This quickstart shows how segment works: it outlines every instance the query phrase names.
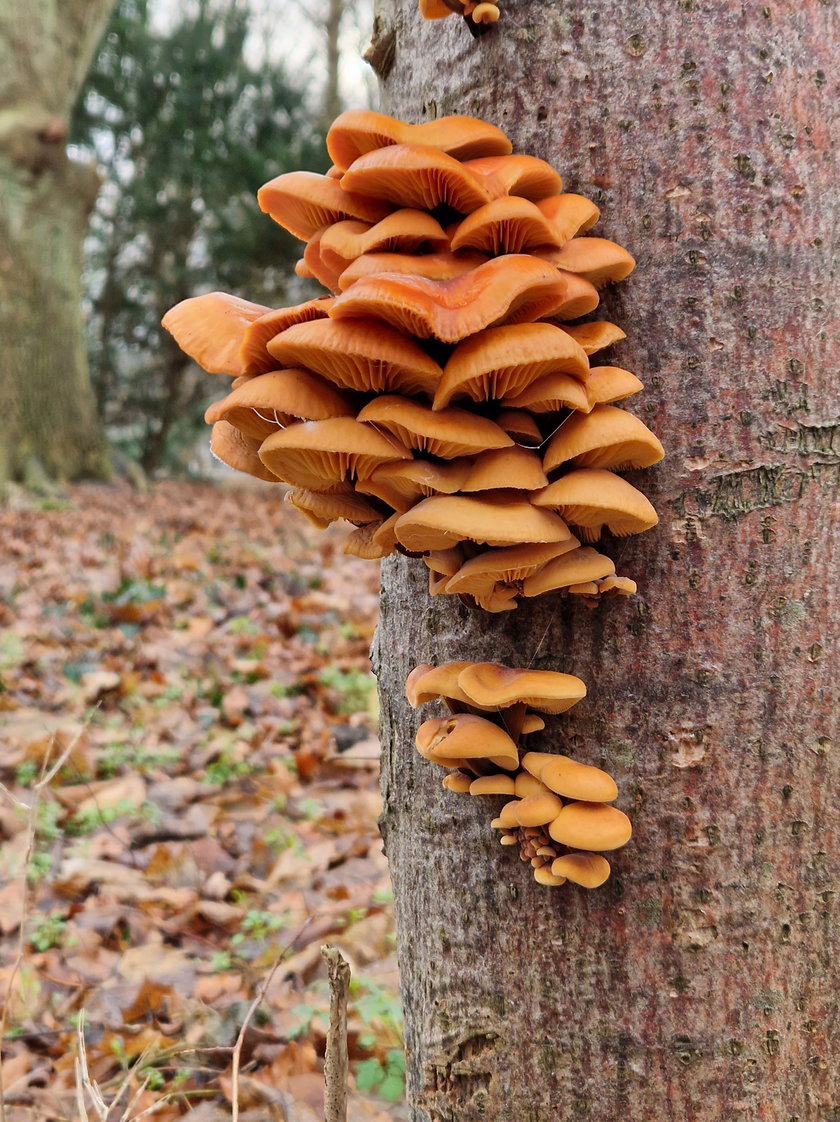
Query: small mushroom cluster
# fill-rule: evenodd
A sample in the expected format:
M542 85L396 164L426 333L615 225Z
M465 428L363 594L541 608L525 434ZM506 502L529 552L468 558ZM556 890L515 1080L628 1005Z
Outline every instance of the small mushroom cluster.
M610 864L600 853L624 846L633 831L627 815L610 804L619 794L614 779L601 769L578 762L564 755L520 750L521 737L545 727L540 713L555 714L566 711L587 694L583 681L572 675L540 670L511 669L501 664L455 661L438 666L418 665L408 676L405 692L412 707L443 699L451 715L424 721L416 735L417 750L427 759L449 769L442 785L461 794L505 796L509 798L491 825L501 831L501 845L518 846L521 859L529 861L539 884L556 886L570 881L587 888L597 888L609 878Z
M235 376L231 392L210 407L211 448L223 462L260 478L290 484L289 501L320 528L342 518L354 526L344 550L371 559L398 551L423 556L430 571L430 592L458 594L472 606L492 612L512 611L520 599L556 590L595 603L601 596L634 593L635 582L617 574L612 560L591 546L605 528L618 537L643 531L658 522L650 502L615 471L653 464L664 455L660 442L638 418L614 404L643 387L636 375L613 365L591 366L589 356L625 336L608 321L568 324L598 307L600 285L624 278L635 265L630 254L610 240L585 235L600 216L593 202L563 191L559 175L543 160L513 153L505 133L482 120L454 116L413 126L376 112L347 111L330 128L326 144L334 166L325 174L289 172L265 184L257 194L261 208L306 245L297 272L317 278L333 294L289 308L272 309L218 292L177 304L162 321L184 350L207 370Z
M476 0L419 0L419 10L422 17L428 20L442 19L454 14L462 16L466 21L473 35L477 35L499 20L501 13L497 4Z

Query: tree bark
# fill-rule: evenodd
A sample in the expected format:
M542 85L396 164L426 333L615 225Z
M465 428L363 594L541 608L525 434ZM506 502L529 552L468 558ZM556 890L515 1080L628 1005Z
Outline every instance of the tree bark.
M503 0L503 22L475 41L457 18L424 23L413 0L385 0L371 57L394 59L383 85L385 110L411 122L459 112L502 125L518 150L546 158L564 174L565 188L594 198L604 213L595 234L616 239L638 257L634 276L606 294L597 318L612 318L629 334L609 360L639 373L647 390L628 404L664 441L668 456L657 468L629 475L661 513L658 528L612 545L620 571L639 581L639 595L587 609L550 596L498 617L469 611L451 597L428 598L423 562L394 557L383 564L382 615L374 654L382 700L384 833L395 889L412 1122L666 1122L801 1122L840 1119L838 988L840 849L836 694L837 536L832 537L840 462L840 347L837 335L837 140L836 21L819 0L746 6L726 0L620 6L600 0ZM417 755L412 740L421 717L406 707L402 684L415 663L487 659L574 673L588 682L588 698L528 743L607 768L620 782L619 806L635 821L633 842L612 857L613 877L600 891L541 887L496 839L488 823L501 802L460 796L440 788L441 771Z
M53 479L108 475L108 460L88 376L81 308L82 239L99 184L95 169L68 158L66 147L69 116L114 0L60 0L32 5L26 0L9 0L0 11L0 288L0 335L3 341L0 375L0 480L26 480L35 463Z

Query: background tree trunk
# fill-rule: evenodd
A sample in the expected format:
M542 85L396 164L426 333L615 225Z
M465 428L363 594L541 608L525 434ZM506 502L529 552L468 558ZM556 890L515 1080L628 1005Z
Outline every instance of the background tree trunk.
M384 832L395 888L413 1122L664 1122L802 1122L840 1118L838 992L840 835L836 693L837 537L831 538L840 461L835 205L838 96L831 8L814 0L756 4L660 0L628 7L599 0L505 0L498 29L474 41L458 18L424 24L413 0L387 0L378 17L373 58L394 61L384 83L384 110L412 122L456 112L484 117L505 128L518 150L546 158L563 173L566 189L592 197L603 209L597 233L627 246L639 260L636 274L605 296L601 312L629 333L611 360L639 373L647 389L630 403L667 445L665 463L632 477L660 510L658 529L614 545L620 571L639 580L640 595L588 610L550 596L498 617L470 612L450 597L427 598L424 564L396 557L383 565L382 614L375 655L382 693ZM412 665L458 658L488 659L578 673L590 686L587 701L551 723L535 745L607 767L621 783L618 804L634 818L635 839L613 858L614 876L601 891L541 888L488 826L498 801L452 795L412 746L419 718L404 702L403 682Z
M26 0L6 0L0 11L0 319L2 354L0 370L0 479L27 479L36 463L52 478L107 475L106 449L89 382L81 314L81 243L99 183L94 168L71 161L66 152L69 116L114 0L63 0L34 4Z

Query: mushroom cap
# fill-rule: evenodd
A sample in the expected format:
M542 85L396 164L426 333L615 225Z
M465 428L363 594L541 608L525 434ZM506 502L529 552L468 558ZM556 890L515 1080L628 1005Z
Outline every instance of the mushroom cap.
M514 784L515 794L520 800L530 796L549 793L549 788L537 778L526 771L521 771L516 774Z
M532 382L518 393L503 400L504 405L518 409L527 409L534 413L556 412L562 409L571 409L586 413L591 407L588 391L588 382L584 384L566 373L549 373Z
M364 477L385 461L410 458L410 452L391 438L352 418L340 417L320 421L302 422L273 433L263 443L260 449L260 460L279 478L297 487L315 490L326 490L325 485L355 477Z
M609 877L611 870L609 862L602 856L590 853L572 853L555 858L551 865L551 871L556 876L562 877L585 888L592 889L601 886Z
M478 176L471 173L469 166L435 148L413 144L398 144L370 151L357 158L340 179L342 191L386 201L397 206L429 210L445 204L460 213L467 214L488 202L493 196Z
M241 299L233 295L218 291L183 300L167 311L162 320L162 325L173 337L180 348L200 366L208 372L237 376L245 372L240 352L246 328L270 310L265 306Z
M480 609L489 613L497 613L515 610L516 604L517 589L497 582L486 592L472 594L472 598Z
M528 752L522 757L522 767L552 791L566 798L601 803L612 802L618 795L618 788L613 778L601 769L581 763L567 756L548 753Z
M573 675L547 671L510 668L498 663L475 663L465 668L458 676L459 685L471 700L471 704L481 708L496 710L523 703L530 707L546 713L563 713L587 695L586 686L582 680Z
M358 489L372 495L391 506L395 510L404 513L422 498L438 493L456 493L470 470L471 461L467 459L456 459L441 464L423 460L402 461L383 465L375 470L369 478L359 482Z
M533 542L566 541L571 535L564 522L556 516L547 521L537 516L547 513L518 498L510 498L517 492L485 492L478 497L455 495L436 495L422 501L400 517L397 524L398 541L410 552L421 553L431 550L445 549L467 539L492 546L503 546L529 541Z
M514 779L511 775L501 774L494 774L480 777L473 779L469 786L469 793L474 796L485 795L513 795L515 787Z
M512 154L468 160L463 165L488 191L489 196L484 202L505 195L517 196L533 201L540 201L558 193L562 190L562 180L556 171L546 162L536 157L522 154ZM477 208L473 206L466 214Z
M218 421L211 430L210 447L212 454L223 463L237 470L270 483L277 483L278 479L262 462L259 457L260 441L247 436L226 421Z
M549 561L536 572L524 579L522 589L523 595L527 597L537 596L548 592L571 587L586 581L596 580L614 573L614 562L591 547L579 547Z
M429 407L397 395L385 395L372 399L358 414L358 420L370 423L391 434L407 447L448 459L475 454L484 449L497 449L512 446L513 440L491 421L461 409L452 408L435 412Z
M419 10L422 17L427 20L442 19L454 14L455 10L442 0L419 0Z
M631 595L636 593L637 589L637 585L635 581L627 577L615 575L609 575L598 582L598 593L600 596L611 595Z
M319 230L341 220L354 219L369 223L379 222L395 209L380 197L372 198L365 194L355 194L352 189L343 187L343 181L309 171L295 171L279 175L261 187L256 195L260 209L299 240L307 241Z
M336 167L344 171L357 159L368 152L396 144L412 144L436 148L459 160L507 154L511 152L511 143L501 130L485 121L465 116L449 116L418 124L409 124L383 114L366 110L348 110L338 116L327 133L326 144L328 152ZM422 12L425 18L440 18L453 12L438 0L424 0L426 7L436 8L440 14L432 15Z
M582 296L580 286L589 284L569 273L561 273L546 263L526 255L508 255L492 259L465 274L443 281L391 273L362 277L336 299L329 314L336 319L373 316L419 338L434 336L445 342L456 342L485 328L503 323L519 323L569 313L569 318L585 313L577 309L583 300L588 311L597 306L597 292L591 285Z
M419 750L425 755L433 752L436 763L458 758L464 760L485 758L503 768L514 769L518 767L519 756L514 742L503 729L486 719L473 714L460 713L441 718L435 718L425 721L417 732L416 741Z
M552 244L563 244L572 238L587 231L598 221L600 214L598 207L589 199L574 193L563 193L543 199L537 204L541 213L551 226L554 234Z
M245 328L240 350L243 373L252 375L261 374L276 369L277 361L267 350L267 343L278 334L296 324L326 317L333 298L329 296L322 296L292 307L270 310L252 322Z
M545 728L545 721L536 714L526 714L522 722L521 735L526 735L533 732L540 731Z
M501 13L497 5L485 2L481 2L476 5L471 14L471 18L475 24L491 24L498 21Z
M492 828L502 828L516 830L520 827L517 814L517 810L520 800L514 799L505 804L501 809L498 817L491 822Z
M587 541L597 540L605 524L612 534L619 537L642 532L655 526L658 521L658 515L647 498L623 478L603 469L581 468L573 471L530 497L536 506L553 508L580 530L580 536Z
M322 241L324 233L330 227L326 227L315 232L306 244L303 259L304 265L308 271L308 275L316 279L326 288L335 293L339 291L339 278L345 266L343 261L338 261L336 265L332 260L325 257L322 251Z
M583 276L598 288L609 282L620 281L629 275L635 267L635 261L631 254L618 244L603 238L591 237L577 237L567 241L560 249L540 249L536 251L538 256L560 268Z
M548 481L544 474L539 455L534 451L515 445L482 451L476 455L466 476L461 483L460 491L468 493L507 488L517 490L532 491L546 485ZM443 416L456 410L446 409L433 415Z
M534 381L553 372L563 372L585 382L589 374L589 364L585 352L562 328L546 323L519 323L514 325L488 328L470 336L458 344L446 364L434 398L434 409L442 409L454 399L465 397L475 401L508 398L522 392ZM586 394L582 392L579 399L587 405Z
M261 440L277 429L300 419L320 420L338 416L354 416L355 410L347 398L331 384L310 371L301 369L286 369L273 371L248 379L236 387L224 398L210 406L205 414L205 421L211 424L221 420L227 420L246 434Z
M555 819L563 808L563 802L554 794L550 792L529 795L519 800L514 811L519 826L528 827L546 825Z
M471 251L462 251L457 253L445 252L417 255L394 253L371 253L362 255L352 262L339 277L339 290L345 291L362 278L385 273L418 276L437 281L448 280L470 272L488 260L486 255Z
M285 501L305 515L315 526L322 529L338 519L344 519L361 526L381 520L381 512L362 496L355 493L349 484L342 491L322 492L303 489L293 489L286 494Z
M435 666L428 664L420 664L411 671L406 681L406 695L410 705L415 708L422 704L442 698L454 700L466 704L470 704L469 699L458 686L458 676L463 669L471 664L467 661L458 660Z
M321 240L321 249L327 263L343 271L360 256L372 253L397 252L404 254L416 253L427 246L439 252L449 248L449 238L439 223L432 215L420 210L403 208L392 213L377 223L371 224L350 220L335 223L324 230Z
M553 840L575 849L609 851L623 846L632 837L632 826L627 816L617 808L600 802L579 801L567 804L549 826L549 834Z
M648 467L664 458L664 450L659 440L638 417L612 405L595 405L589 413L574 413L561 424L549 442L544 455L543 463L546 473L569 462L575 466L617 470Z
M447 577L454 575L464 562L465 558L464 552L461 546L456 546L448 549L431 551L423 557L424 563L432 570Z
M292 326L270 340L268 347L276 362L286 365L307 367L340 386L355 390L381 392L396 391L406 394L421 393L432 396L442 375L441 367L424 352L417 343L378 321L371 319L319 319Z
M536 447L542 443L542 434L534 418L527 412L523 410L505 409L498 413L494 421L518 443L527 447Z
M443 777L442 786L457 793L469 793L472 781L472 776L465 772L455 770L448 773Z
M526 199L515 196L505 196L492 200L471 213L458 224L451 238L451 250L474 249L490 255L510 254L527 252L538 246L557 246L561 244L552 227L536 204Z
M454 594L461 593L474 596L487 593L496 582L511 583L524 580L540 570L553 559L575 548L577 540L573 537L561 542L547 543L525 543L504 548L485 551L464 562L450 578L446 591Z
M346 554L358 556L364 559L373 560L380 559L394 552L395 545L392 535L388 533L390 519L366 523L350 533L344 540L342 552Z
M592 321L585 324L562 327L566 332L579 343L588 356L627 337L626 334L616 325L606 321Z
M565 882L565 878L554 874L548 864L534 868L534 879L540 884L546 886L562 886Z
M600 366L591 368L589 378L586 384L586 391L589 402L591 408L598 404L609 404L635 394L643 389L643 384L635 374L621 368L613 366Z

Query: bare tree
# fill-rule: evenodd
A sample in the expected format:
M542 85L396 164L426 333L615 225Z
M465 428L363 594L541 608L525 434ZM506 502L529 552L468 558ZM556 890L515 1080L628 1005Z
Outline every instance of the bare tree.
M88 378L81 318L81 241L99 185L95 169L68 158L66 147L70 114L113 5L113 0L6 0L0 8L0 338L0 480L107 475L107 455Z
M616 546L623 571L639 580L640 595L590 611L556 598L538 600L500 617L470 612L450 597L427 598L423 563L399 557L385 562L376 661L382 692L384 833L395 886L412 1122L663 1122L827 1122L840 1117L838 982L840 850L836 697L837 490L840 461L837 230L837 29L830 7L814 0L742 7L716 0L627 5L503 0L503 21L475 40L457 18L424 23L413 0L382 0L371 57L381 74L385 110L412 122L457 112L486 118L505 128L518 150L546 158L563 173L567 189L595 198L604 214L596 231L631 248L640 266L600 310L629 333L613 360L639 373L647 387L636 407L667 445L667 461L638 479L661 513L659 529ZM635 820L635 840L615 857L613 879L599 891L541 888L493 837L487 801L453 795L411 745L419 719L403 702L403 682L412 665L457 658L489 659L578 673L590 686L587 701L551 723L538 746L607 767L621 781L619 803Z

